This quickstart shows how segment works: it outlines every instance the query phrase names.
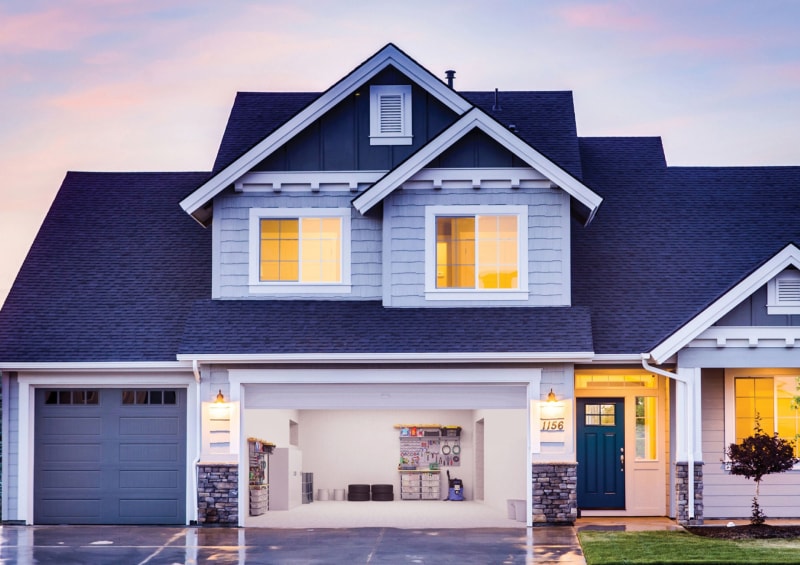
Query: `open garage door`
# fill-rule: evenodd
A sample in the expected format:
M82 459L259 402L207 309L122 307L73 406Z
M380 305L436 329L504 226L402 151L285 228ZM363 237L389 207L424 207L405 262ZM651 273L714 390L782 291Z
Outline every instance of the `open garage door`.
M34 524L185 524L186 492L186 390L180 389L37 389L35 412L34 487Z
M377 410L386 409L439 410L444 409L463 410L486 409L526 409L527 391L525 384L479 384L467 383L449 384L445 383L429 384L420 383L398 384L351 384L318 383L310 384L277 384L246 384L245 408L294 409L316 410L325 409L347 410L364 409Z

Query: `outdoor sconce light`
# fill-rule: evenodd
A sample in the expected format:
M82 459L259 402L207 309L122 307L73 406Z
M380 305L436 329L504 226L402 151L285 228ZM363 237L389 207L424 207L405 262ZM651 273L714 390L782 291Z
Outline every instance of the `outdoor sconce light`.
M547 396L547 400L545 400L549 403L553 403L557 402L557 398L552 388L551 388Z
M216 394L215 404L221 404L225 403L225 399L223 394L220 389L217 395Z

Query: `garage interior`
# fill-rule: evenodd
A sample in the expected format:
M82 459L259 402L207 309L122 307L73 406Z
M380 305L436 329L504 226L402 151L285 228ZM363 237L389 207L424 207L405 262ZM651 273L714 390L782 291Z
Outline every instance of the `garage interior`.
M528 415L524 385L367 385L245 385L243 453L247 453L247 438L257 438L276 446L268 459L269 509L259 515L246 515L244 523L246 527L286 527L290 528L357 527L525 527L512 515L509 500L525 500L527 479ZM439 464L440 497L436 500L404 500L401 494L401 440L414 428L460 427L458 439L442 437L435 453L419 463L417 468L428 472L431 461ZM347 501L348 485L393 485L393 501ZM463 482L463 501L448 500L448 473ZM312 493L313 502L303 501L303 474L312 473L313 484L305 490ZM458 459L441 457L444 445L461 447ZM244 507L250 508L249 488ZM406 468L415 462L405 461Z

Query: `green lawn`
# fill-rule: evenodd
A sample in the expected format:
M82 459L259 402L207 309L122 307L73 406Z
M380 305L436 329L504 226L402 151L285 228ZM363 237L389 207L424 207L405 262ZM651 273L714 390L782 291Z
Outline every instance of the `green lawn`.
M800 538L738 541L719 540L697 536L681 531L653 531L631 532L586 530L577 532L588 565L685 564L715 564L726 565L749 564L765 565L778 564L800 564Z

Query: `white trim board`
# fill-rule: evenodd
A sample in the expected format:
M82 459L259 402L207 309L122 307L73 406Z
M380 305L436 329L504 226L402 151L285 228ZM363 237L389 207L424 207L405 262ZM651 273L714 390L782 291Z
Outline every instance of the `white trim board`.
M371 187L353 200L353 204L360 213L364 214L384 199L387 195L407 181L427 164L476 128L488 135L525 162L539 173L573 197L590 210L588 224L602 202L602 198L571 175L478 108L473 108L448 128L406 160L388 173Z

